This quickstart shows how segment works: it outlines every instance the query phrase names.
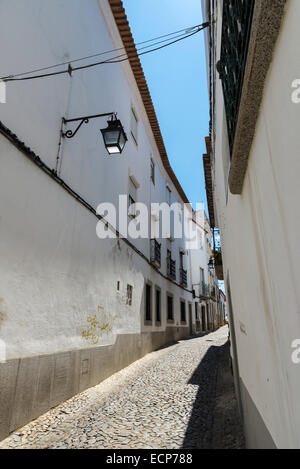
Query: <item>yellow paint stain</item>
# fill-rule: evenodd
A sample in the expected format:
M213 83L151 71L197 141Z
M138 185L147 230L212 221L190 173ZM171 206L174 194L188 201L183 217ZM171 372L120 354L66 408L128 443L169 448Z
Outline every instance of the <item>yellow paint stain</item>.
M89 315L87 318L88 327L82 332L82 336L85 340L90 342L94 345L97 345L102 336L106 333L107 335L111 333L113 328L114 323L118 316L111 313L106 313L103 306L98 306L98 311L93 315Z

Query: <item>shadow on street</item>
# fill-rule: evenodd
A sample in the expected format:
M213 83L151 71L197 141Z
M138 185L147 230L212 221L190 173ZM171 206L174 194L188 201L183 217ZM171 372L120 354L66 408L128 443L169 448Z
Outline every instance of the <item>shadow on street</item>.
M244 444L243 433L238 413L236 400L234 390L233 378L231 374L229 362L229 344L228 342L222 346L211 346L195 370L188 384L198 385L198 390L191 414L182 448L185 449L201 449L242 448Z

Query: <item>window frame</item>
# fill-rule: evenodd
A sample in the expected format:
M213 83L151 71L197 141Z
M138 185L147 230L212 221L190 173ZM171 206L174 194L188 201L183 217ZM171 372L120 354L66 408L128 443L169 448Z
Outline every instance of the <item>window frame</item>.
M184 299L180 299L180 320L181 324L187 324L187 316L186 305L186 301ZM184 320L182 314L184 311ZM182 305L184 308L183 312L182 310Z
M179 262L180 266L179 264L180 269L184 270L184 266L185 264L184 259L185 253L180 247L179 252Z
M150 178L154 186L155 186L155 168L156 166L154 161L152 157L150 159Z
M162 322L162 312L161 303L162 305L161 296L161 288L157 286L155 288L155 321L156 325L160 326ZM157 297L158 293L159 295L159 320L158 318L157 311L158 313L157 306L158 306Z
M172 294L168 292L166 293L167 309L167 323L172 324L174 324L175 320L174 309L174 298L173 294ZM169 314L169 299L171 300L172 308L172 319L170 319Z
M166 185L166 193L167 203L170 207L172 204L172 191L171 187L167 184Z
M131 208L131 206L136 204L137 202L136 198L137 200L138 193L137 195L138 187L134 179L130 176L129 175L128 184L128 216L133 219L137 216L135 206L134 208L134 212ZM134 186L135 190L135 200L133 197L130 190L130 185Z
M139 120L137 116L137 113L134 107L132 106L131 105L130 122L130 132L133 139L136 145L137 147L138 145L138 126ZM134 135L132 123L133 123L133 118L135 119L136 125L136 135Z
M146 282L145 287L145 293L144 312L144 324L147 325L152 326L153 324L153 316L152 305L153 301L152 296L152 283L150 282ZM150 318L151 319L147 318L147 291L148 287L150 290L150 295L149 300L150 298L149 310L150 314Z
M126 295L126 303L128 306L132 306L133 294L133 286L131 284L127 284ZM130 291L130 295L129 293Z

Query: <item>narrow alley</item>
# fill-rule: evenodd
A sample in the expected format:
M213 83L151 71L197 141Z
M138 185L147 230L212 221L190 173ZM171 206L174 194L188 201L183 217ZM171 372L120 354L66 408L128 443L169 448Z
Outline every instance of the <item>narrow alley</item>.
M153 449L168 448L172 449L213 448L239 449L244 447L243 433L240 425L229 362L228 329L226 325L217 331L203 336L184 340L151 353L106 380L94 388L89 389L50 411L13 434L1 443L0 449L40 449L44 448L55 449L109 449L113 448L132 449L146 448Z

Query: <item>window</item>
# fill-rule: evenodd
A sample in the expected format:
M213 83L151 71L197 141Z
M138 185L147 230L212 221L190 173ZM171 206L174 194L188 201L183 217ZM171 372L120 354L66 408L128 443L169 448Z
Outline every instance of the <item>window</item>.
M170 206L171 204L171 190L169 186L166 186L166 192L167 202Z
M155 164L152 158L151 157L150 164L150 175L152 183L155 185Z
M207 292L205 291L207 290L205 285L204 276L204 269L202 268L200 268L200 295L201 295L205 296Z
M135 204L137 200L137 188L135 184L131 178L129 178L128 195L128 215L134 218L136 215Z
M198 304L196 301L195 306L195 316L196 320L199 320L198 313Z
M180 208L180 209L178 213L178 220L181 226L182 222L182 214L183 210L181 205Z
M181 322L184 323L186 322L186 305L185 301L181 301L180 308L181 318Z
M152 310L151 312L152 306L151 297L152 293L152 289L151 285L147 284L146 285L145 306L145 319L148 323L149 322L152 320Z
M127 293L126 304L130 306L132 305L132 301L133 287L131 285L127 284Z
M173 297L169 295L167 295L167 319L168 321L172 321L174 320L173 309Z
M180 269L183 269L184 265L184 260L183 262L184 256L184 252L182 251L180 251Z
M189 317L190 325L192 322L192 305L193 304L189 303Z
M136 144L138 143L138 119L136 114L133 108L131 110L131 134Z
M224 98L225 109L227 120L228 136L230 151L231 155L233 150L241 97L248 51L249 41L255 2L237 2L233 0L228 0L223 2L222 41L220 60L217 64L217 70L222 81Z
M202 331L206 331L207 327L207 319L205 310L205 306L203 306L201 307L202 321Z
M117 292L120 292L120 281L117 281Z
M160 289L157 288L156 291L156 322L159 323L161 322L161 293Z
M204 269L202 268L200 268L200 283L202 284L204 281Z
M203 235L202 230L201 230L197 228L197 235L198 247L199 249L203 249Z
M136 216L135 205L135 201L130 194L128 197L128 215L133 218Z

